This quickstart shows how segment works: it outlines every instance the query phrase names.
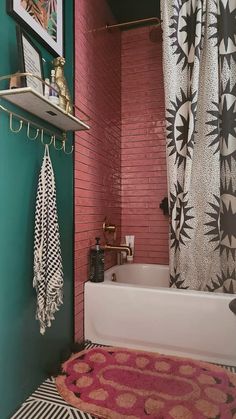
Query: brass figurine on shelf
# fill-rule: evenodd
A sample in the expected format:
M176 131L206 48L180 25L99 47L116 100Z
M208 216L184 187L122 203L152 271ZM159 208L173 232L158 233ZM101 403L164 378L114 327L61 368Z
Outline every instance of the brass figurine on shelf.
M66 79L64 73L65 58L63 57L57 57L52 61L55 71L55 80L59 90L59 106L64 109L67 113L73 114L73 107L71 98Z

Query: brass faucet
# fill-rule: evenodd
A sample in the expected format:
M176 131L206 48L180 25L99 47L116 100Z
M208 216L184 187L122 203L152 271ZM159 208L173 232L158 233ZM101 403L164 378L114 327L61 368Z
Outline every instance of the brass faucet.
M113 245L105 244L104 246L104 250L113 250L119 252L124 251L126 252L128 256L132 256L132 248L130 246L122 245L118 246L120 245Z

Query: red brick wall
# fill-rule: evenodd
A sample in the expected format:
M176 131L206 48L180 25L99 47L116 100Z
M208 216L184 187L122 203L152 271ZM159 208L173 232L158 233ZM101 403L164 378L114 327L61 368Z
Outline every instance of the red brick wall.
M149 38L150 27L145 27L122 32L122 161L122 236L134 233L136 246L135 255L135 262L168 264L168 218L164 216L159 207L160 202L167 193L165 142L164 126L165 126L162 62L162 50L161 37L157 43L151 42Z
M122 33L122 48L120 32L109 33L105 31L94 32L93 29L104 26L113 20L105 0L81 0L75 3L75 103L91 117L89 131L77 133L75 140L75 292L75 339L83 339L83 287L89 273L88 264L89 249L96 236L102 236L101 226L105 216L119 227L118 241L122 223L122 236L133 233L136 237L135 262L168 263L168 221L159 208L160 201L167 195L164 129L164 99L161 54L161 43L152 43L149 39L149 28L142 28ZM106 268L115 263L115 255L106 254Z
M105 0L81 0L75 3L75 103L91 117L89 124L91 128L88 132L83 132L76 134L75 145L75 172L74 176L75 186L75 338L79 341L83 336L83 285L88 277L88 261L89 249L94 240L94 236L102 236L102 225L105 215L111 222L121 226L121 129L120 125L121 117L121 39L119 32L111 33L104 31L94 32L93 29L105 26L108 22L112 24L112 18ZM115 263L115 256L108 254L106 260L107 267Z

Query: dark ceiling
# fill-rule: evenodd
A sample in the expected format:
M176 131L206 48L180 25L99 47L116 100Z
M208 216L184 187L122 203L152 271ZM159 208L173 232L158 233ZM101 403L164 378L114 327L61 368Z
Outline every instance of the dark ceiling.
M148 18L153 17L160 17L160 0L106 0L110 6L115 17L119 23L140 19Z

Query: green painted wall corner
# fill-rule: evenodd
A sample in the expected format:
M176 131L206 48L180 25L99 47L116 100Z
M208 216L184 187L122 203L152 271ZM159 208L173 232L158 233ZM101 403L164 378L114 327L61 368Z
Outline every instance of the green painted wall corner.
M9 419L18 407L36 388L47 375L48 368L59 361L61 351L73 341L73 155L67 156L62 152L50 149L56 180L58 213L60 228L62 252L64 271L64 303L51 327L44 336L40 336L38 323L35 319L36 299L35 291L32 287L33 267L33 251L34 215L37 181L44 151L43 147L38 140L34 142L26 139L26 132L25 127L18 135L9 131L9 123L7 115L0 112L0 267L0 331L1 335L0 354L0 368L2 375L2 379L0 383L0 392L3 396L0 402L0 419ZM17 56L17 46L15 30L16 21L6 13L6 5L3 0L0 4L0 27L1 53L0 76L18 71ZM73 50L74 46L73 33L73 0L67 0L65 11L65 23L66 33L65 46L67 65L66 73L71 92L73 89ZM48 63L53 59L44 47L40 46L41 53ZM72 134L68 140L72 142ZM6 107L8 102L3 102Z

